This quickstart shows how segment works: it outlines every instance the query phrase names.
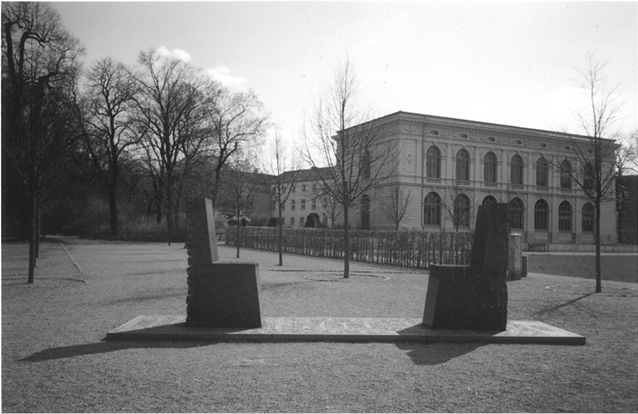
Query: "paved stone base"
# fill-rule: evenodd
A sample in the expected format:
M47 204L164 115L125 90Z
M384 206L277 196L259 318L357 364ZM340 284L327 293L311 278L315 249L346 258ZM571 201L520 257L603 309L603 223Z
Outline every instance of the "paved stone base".
M476 331L461 331L433 329L421 325L422 319L390 318L332 318L310 317L265 317L261 328L254 329L208 328L185 327L185 316L149 315L151 316L139 316L107 333L107 339L154 340L242 341L269 342L293 341L304 342L319 341L342 342L476 342L499 343L535 344L584 345L586 341L585 337L536 321L508 321L507 330L502 332Z

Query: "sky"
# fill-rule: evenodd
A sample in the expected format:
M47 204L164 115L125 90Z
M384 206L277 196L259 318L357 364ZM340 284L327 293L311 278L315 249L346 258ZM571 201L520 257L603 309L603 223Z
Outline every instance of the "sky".
M157 48L186 60L234 90L252 89L259 97L288 142L297 142L303 126L322 92L330 88L333 71L347 54L358 73L360 99L377 117L401 111L563 132L582 133L573 113L585 103L577 85L578 71L587 68L590 53L597 61L606 61L604 74L610 87L616 86L615 99L622 104L613 132L629 133L638 129L638 2L525 1L379 2L366 1L312 2L229 1L225 2L53 2L66 28L80 39L86 49L85 66L89 66L98 59L109 56L126 64L135 64L140 51Z

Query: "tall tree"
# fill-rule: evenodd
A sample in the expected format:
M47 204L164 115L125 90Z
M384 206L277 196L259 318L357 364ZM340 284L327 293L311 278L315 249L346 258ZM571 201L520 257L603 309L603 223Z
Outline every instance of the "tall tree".
M292 189L296 184L299 171L299 166L295 159L287 149L283 142L280 129L276 127L273 139L274 141L270 147L271 151L271 165L266 168L270 178L268 183L271 191L271 195L276 204L278 211L278 219L277 223L278 229L278 240L279 266L283 266L283 226L282 211L283 207L291 195Z
M31 213L28 283L33 283L39 234L39 210L47 197L46 190L53 188L59 167L60 158L64 153L72 124L70 95L74 88L79 66L77 60L82 51L79 41L65 30L61 23L59 14L47 3L13 2L2 2L2 142L3 152L22 181L24 191L28 196Z
M595 292L599 293L602 289L601 258L601 206L603 202L613 196L617 171L615 167L615 157L618 146L612 138L614 134L610 131L618 115L620 107L615 98L614 93L616 88L610 88L604 76L605 62L596 62L590 54L589 65L579 73L579 85L587 97L587 108L578 111L576 115L585 133L586 138L576 137L571 140L571 148L573 157L577 160L578 168L568 172L571 178L581 189L594 206L595 212L594 228L595 250L595 271L596 283Z
M212 142L214 165L214 178L210 196L214 205L216 203L221 183L222 172L226 164L234 156L241 154L242 150L249 146L258 144L265 132L268 115L264 113L262 104L253 92L232 92L222 89L216 105L207 107L206 111L212 137Z
M106 192L109 200L110 228L113 235L118 233L118 218L117 191L120 178L121 164L122 157L128 149L139 141L139 135L135 129L134 106L134 98L137 92L137 85L123 64L115 61L110 58L104 58L97 61L87 74L85 87L79 107L78 114L82 128L82 134L84 147L89 155L94 169L99 176L99 180Z
M406 194L399 185L395 186L391 187L389 194L385 196L382 201L381 206L391 220L395 227L395 230L399 230L401 223L408 213L408 208L411 198L411 194L409 190Z
M140 120L146 132L141 142L149 171L154 178L153 182L158 192L158 199L161 205L158 209L158 221L161 221L163 210L167 224L167 235L169 244L174 232L174 215L177 198L176 188L179 182L185 175L188 169L188 157L193 158L199 153L206 138L203 123L205 109L213 105L210 101L216 99L216 94L206 92L219 90L212 79L200 76L194 69L181 60L163 57L154 50L139 53L139 70L133 74L140 92L135 98Z
M258 174L255 173L251 162L245 158L238 160L234 160L231 164L227 164L222 173L222 189L219 202L227 213L226 213L236 225L236 257L240 258L240 229L246 222L246 217L252 209L254 201L253 195L257 188L262 184Z
M309 146L305 151L306 161L313 167L329 166L329 177L317 173L316 181L321 183L322 191L341 205L343 211L344 231L344 279L349 277L350 250L349 229L349 210L358 205L362 199L369 200L370 194L375 187L390 175L395 166L393 162L395 158L392 149L382 141L381 129L374 122L369 122L372 117L357 103L358 84L356 72L348 59L335 69L333 83L325 96L320 98L312 120L312 138L318 147L313 149Z

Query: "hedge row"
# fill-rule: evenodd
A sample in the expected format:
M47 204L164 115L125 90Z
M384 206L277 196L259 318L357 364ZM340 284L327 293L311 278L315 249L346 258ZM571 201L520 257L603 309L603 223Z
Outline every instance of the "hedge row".
M472 239L472 233L433 233L418 231L378 231L350 230L351 259L356 261L406 267L423 268L428 269L431 264L469 264ZM344 258L344 231L332 229L283 229L282 248L284 252L319 257ZM278 228L241 227L239 239L240 247L274 251L278 251ZM226 234L226 244L236 246L237 232L233 229Z

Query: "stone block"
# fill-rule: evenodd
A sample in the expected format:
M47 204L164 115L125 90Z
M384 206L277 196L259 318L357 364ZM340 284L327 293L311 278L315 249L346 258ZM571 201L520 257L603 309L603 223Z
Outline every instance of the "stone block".
M508 268L508 205L503 203L479 206L470 264L469 266L457 266L435 265L431 266L423 320L424 325L437 329L505 330L507 326L507 292L506 279Z
M190 326L224 328L257 328L262 326L259 269L257 263L221 263L217 262L207 267L189 267L188 272L187 318L186 325Z
M188 265L197 267L207 266L219 260L216 237L216 233L212 203L211 199L199 198L189 199L187 203L187 234L188 256Z
M506 329L507 323L507 292L505 283L497 283L480 275L475 275L471 266L432 265L431 267L423 319L423 324L434 329L471 330L487 330L502 331Z

